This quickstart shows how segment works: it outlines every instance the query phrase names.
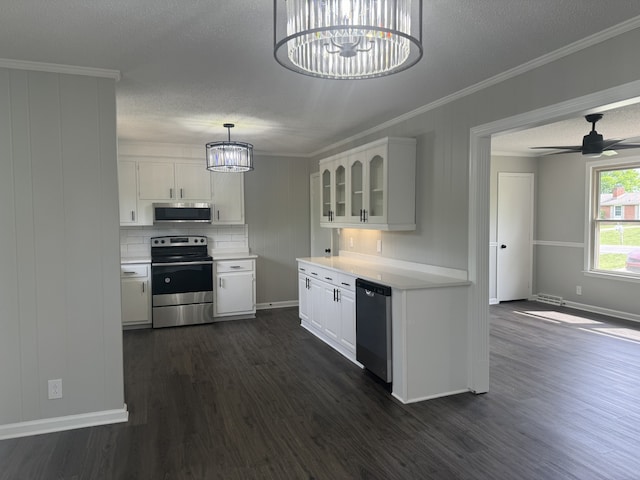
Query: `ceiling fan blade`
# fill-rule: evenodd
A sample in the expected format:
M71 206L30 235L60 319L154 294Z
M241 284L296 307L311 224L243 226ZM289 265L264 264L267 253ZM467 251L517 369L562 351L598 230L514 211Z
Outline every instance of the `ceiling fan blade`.
M538 147L530 147L530 149L547 149L564 150L568 150L574 152L580 152L582 148L581 146L542 146Z
M617 145L626 140L624 139L608 139L603 141L603 150L610 149L615 145L617 149Z
M618 143L611 147L607 147L607 149L612 150L632 149L636 148L640 148L640 144L624 143Z

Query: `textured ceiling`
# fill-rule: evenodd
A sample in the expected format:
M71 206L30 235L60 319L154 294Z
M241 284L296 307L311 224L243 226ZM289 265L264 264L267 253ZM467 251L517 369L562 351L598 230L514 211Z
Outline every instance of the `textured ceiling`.
M257 151L290 154L307 154L377 125L636 16L640 15L639 0L487 0L424 0L424 57L416 67L391 77L360 81L329 81L298 75L283 68L273 60L273 2L265 0L225 1L182 0L24 0L3 2L0 14L0 58L120 70L122 78L117 87L119 138L126 140L200 144L227 137L221 123L236 122L231 138L253 143Z

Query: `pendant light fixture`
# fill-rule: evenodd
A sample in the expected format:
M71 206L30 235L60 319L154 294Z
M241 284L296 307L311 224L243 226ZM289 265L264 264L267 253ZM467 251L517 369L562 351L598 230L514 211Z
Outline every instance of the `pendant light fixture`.
M416 64L423 56L422 35L422 0L417 0L417 8L412 8L412 0L274 0L274 58L284 67L301 74L330 79L360 79L381 77L405 70ZM278 11L278 3L286 2L286 21ZM286 23L286 35L279 39L279 31L283 30Z
M228 141L223 141L211 142L206 144L206 153L207 169L216 172L244 172L253 170L253 145L248 143L233 141L230 140L230 131L235 125L231 123L226 123L222 125L228 129Z

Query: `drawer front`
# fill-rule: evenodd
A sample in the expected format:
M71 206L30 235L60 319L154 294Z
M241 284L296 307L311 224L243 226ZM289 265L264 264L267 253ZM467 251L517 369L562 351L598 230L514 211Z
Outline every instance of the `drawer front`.
M312 278L315 278L322 281L330 283L335 283L337 279L338 275L336 272L313 265L312 264L306 273Z
M338 282L339 280L338 286L346 290L353 291L355 291L355 285L356 277L349 275L341 273L339 274L338 275Z
M146 277L149 275L149 264L121 264L121 278L125 278Z
M340 287L340 273L334 270L317 266L313 264L305 263L298 263L298 269L299 273L302 273L316 279L333 284Z
M232 260L216 261L216 269L217 273L238 272L245 272L254 270L254 260L250 259L243 260Z

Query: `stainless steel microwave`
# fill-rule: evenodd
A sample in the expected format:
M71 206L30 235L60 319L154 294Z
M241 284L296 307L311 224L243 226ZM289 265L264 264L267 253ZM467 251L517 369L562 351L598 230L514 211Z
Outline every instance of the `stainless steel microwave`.
M212 223L212 209L211 204L207 203L153 203L154 224L161 223Z

